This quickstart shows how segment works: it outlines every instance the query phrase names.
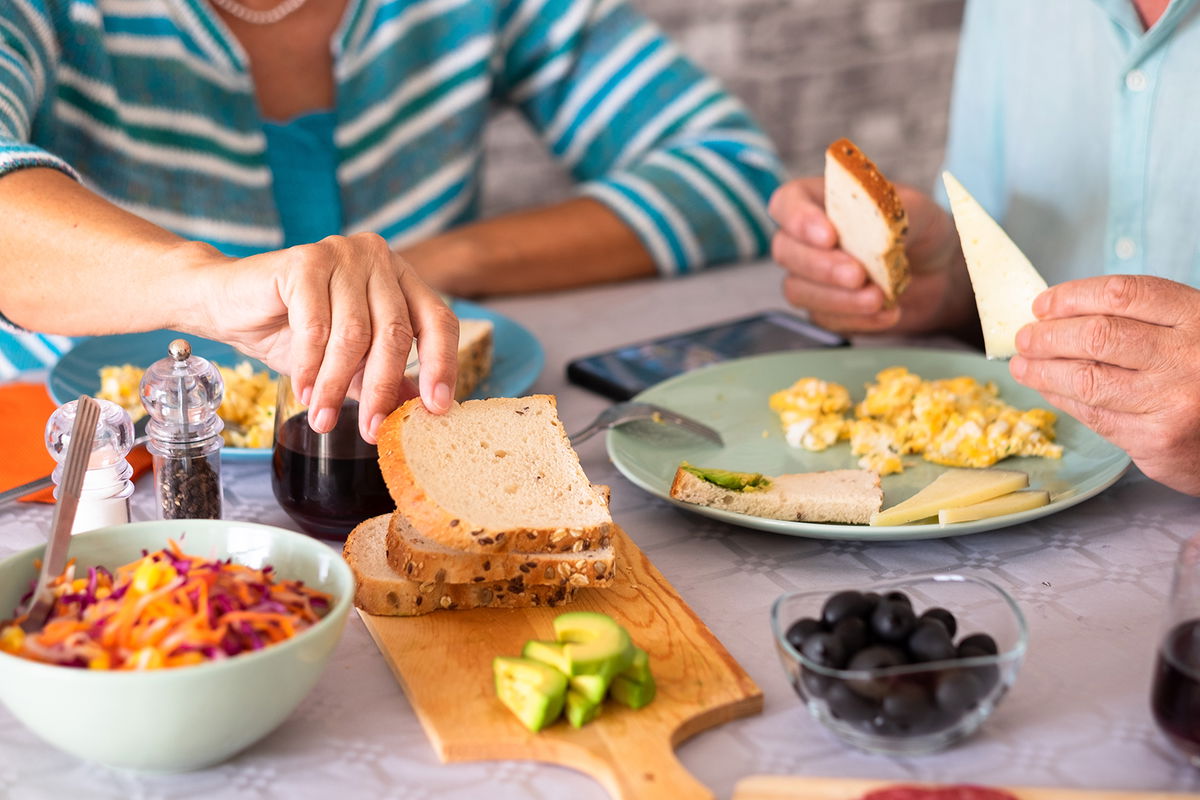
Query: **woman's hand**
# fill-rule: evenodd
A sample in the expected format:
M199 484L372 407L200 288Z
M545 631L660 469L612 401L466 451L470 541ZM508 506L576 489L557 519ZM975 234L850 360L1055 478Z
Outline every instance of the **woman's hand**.
M347 237L331 236L319 242L241 259L220 259L220 265L198 263L194 276L205 287L204 335L229 343L292 378L298 398L310 408L310 424L318 433L332 430L345 395L357 395L361 403L360 432L371 443L382 420L403 401L418 392L404 374L414 337L420 353L419 393L430 412L442 413L451 406L456 376L458 321L452 312L380 236L364 233Z
M947 213L927 195L900 184L896 187L907 214L909 223L906 251L910 262L911 281L894 308L886 308L884 292L870 280L862 264L838 247L837 232L824 211L824 179L815 177L792 180L779 188L772 197L768 210L780 227L773 241L772 256L786 271L782 290L790 304L808 311L813 321L827 328L845 332L928 332L960 329L975 319L973 297L953 222Z
M1036 299L1033 307L1038 320L1017 332L1018 355L1009 364L1014 379L1042 393L1048 401L1126 451L1147 476L1187 494L1200 495L1200 348L1200 290L1158 277L1118 275L1081 279L1053 286Z

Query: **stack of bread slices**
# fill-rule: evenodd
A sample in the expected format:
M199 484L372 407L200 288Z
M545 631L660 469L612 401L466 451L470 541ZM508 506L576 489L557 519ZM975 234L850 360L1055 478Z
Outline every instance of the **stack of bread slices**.
M444 415L431 415L416 398L392 413L378 430L379 463L398 510L363 522L348 536L343 554L357 576L356 606L371 614L409 616L437 610L488 607L556 606L570 601L578 588L609 586L616 570L607 488L590 484L557 416L555 399L547 394L527 397L472 400L455 405Z

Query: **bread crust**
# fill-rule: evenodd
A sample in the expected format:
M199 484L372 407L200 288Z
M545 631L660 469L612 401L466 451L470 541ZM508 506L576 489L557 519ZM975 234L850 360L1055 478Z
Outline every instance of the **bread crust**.
M397 574L387 573L372 564L387 563L383 552L390 515L382 515L361 523L348 536L343 549L343 556L353 571L356 578L355 605L367 613L384 616L417 616L435 611L474 608L500 608L555 607L568 603L574 598L575 588L570 586L529 585L518 577L511 580L462 584L432 581L414 581Z
M404 577L418 581L435 581L447 583L480 583L521 578L526 586L608 587L614 578L615 552L612 546L572 553L531 553L517 552L485 553L430 547L428 538L416 531L405 514L397 510L391 517L387 535L387 558L391 568Z
M426 413L419 398L412 398L387 417L377 432L379 461L384 480L398 509L402 510L410 525L422 535L447 547L471 552L490 553L558 553L577 552L608 546L611 533L611 522L582 527L521 527L498 530L489 529L485 524L451 513L437 504L420 484L404 451L403 430L406 422L414 413ZM531 397L546 401L556 408L556 398L551 395L535 395Z
M889 228L891 235L889 246L880 256L886 272L885 281L879 282L889 302L894 302L910 283L910 273L905 247L908 229L908 219L904 207L894 186L868 157L849 139L841 138L830 145L827 150L827 156L837 162L854 178L881 213Z

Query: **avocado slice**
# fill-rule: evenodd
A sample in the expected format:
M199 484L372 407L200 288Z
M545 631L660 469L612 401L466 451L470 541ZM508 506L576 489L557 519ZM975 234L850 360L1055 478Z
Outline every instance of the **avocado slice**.
M647 652L634 645L634 652L631 664L628 668L619 673L619 675L637 683L644 683L653 679L649 667L649 657Z
M567 689L565 704L566 717L573 728L579 728L597 717L602 707L600 703L593 702L587 697L573 689Z
M602 703L608 691L611 680L609 676L601 674L586 674L568 677L569 691L573 691L585 697L590 701L596 704Z
M647 681L639 683L622 676L617 676L610 686L610 694L616 701L633 709L639 709L649 704L654 698L656 694L656 683L651 676Z
M628 667L633 660L633 645L627 632L609 616L596 612L581 611L561 614L553 622L557 640L563 643L570 676L589 674L603 675L611 678Z
M772 480L760 473L739 472L712 468L702 468L682 462L680 468L700 479L732 491L743 492L763 491L769 488Z
M538 661L554 668L565 675L569 673L569 663L566 657L563 644L555 641L529 640L524 646L521 657Z
M504 705L508 707L527 728L535 732L558 719L563 709L567 687L567 677L554 668L535 660L511 657L495 657L493 661L493 671L497 696Z

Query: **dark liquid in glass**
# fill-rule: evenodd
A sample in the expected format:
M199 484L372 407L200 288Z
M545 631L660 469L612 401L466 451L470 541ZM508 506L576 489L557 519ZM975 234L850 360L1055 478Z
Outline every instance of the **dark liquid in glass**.
M318 435L308 426L307 411L287 419L279 428L273 454L273 489L278 502L299 526L312 535L327 539L344 540L350 530L365 519L395 510L378 465L376 447L363 441L358 433L358 405L351 402L343 408L334 431Z
M1158 658L1152 692L1152 710L1159 727L1175 747L1196 763L1200 758L1200 619L1193 619L1177 625L1167 635Z

